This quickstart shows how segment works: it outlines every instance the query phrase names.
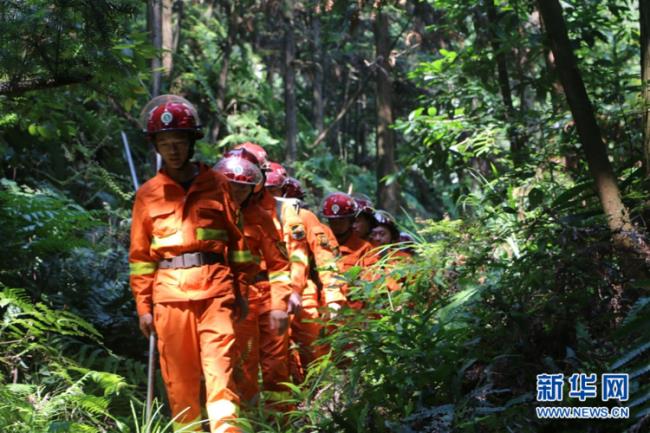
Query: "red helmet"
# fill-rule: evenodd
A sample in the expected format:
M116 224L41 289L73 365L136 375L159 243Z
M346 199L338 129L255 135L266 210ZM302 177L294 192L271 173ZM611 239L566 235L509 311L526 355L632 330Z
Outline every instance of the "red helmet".
M325 198L321 204L320 209L322 216L326 218L335 218L354 217L357 213L358 209L356 203L352 197L342 192L334 192L325 197Z
M268 155L266 151L259 145L251 142L246 142L235 146L234 149L238 149L242 148L253 154L257 159L259 163L260 168L264 171L268 170Z
M259 161L255 155L251 152L247 150L243 147L240 148L232 149L228 151L224 154L224 158L238 158L247 160L253 163L259 167L260 165Z
M375 210L374 206L371 200L367 195L360 193L353 193L352 196L356 203L358 207L358 214L365 213L369 214L371 217Z
M188 131L196 139L201 138L203 134L197 112L194 106L184 98L176 95L160 95L150 101L144 108L141 113L140 122L144 131L151 140L157 133L165 131Z
M283 196L287 198L296 198L301 200L304 198L305 194L301 184L297 179L292 177L287 177L283 185Z
M222 174L232 182L255 186L261 182L263 178L262 172L258 166L249 160L237 157L227 157L220 160L213 168L213 169Z
M285 168L280 164L276 162L269 162L269 170L278 172L280 175L286 178L288 175L286 168Z
M269 162L269 171L266 172L266 178L265 187L270 187L270 188L283 186L286 178L286 170L283 166L278 163L274 162Z

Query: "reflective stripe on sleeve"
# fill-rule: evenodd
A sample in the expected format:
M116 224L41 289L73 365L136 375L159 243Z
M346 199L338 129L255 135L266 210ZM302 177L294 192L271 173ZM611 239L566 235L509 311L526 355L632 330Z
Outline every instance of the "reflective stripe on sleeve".
M236 263L242 263L253 262L254 260L253 256L249 250L235 250L230 253L229 257L231 262Z
M290 262L299 263L303 263L301 264L307 265L309 264L309 260L307 256L304 252L300 251L295 251L291 253L290 258Z
M226 230L221 229L201 228L196 228L196 236L197 240L217 240L228 241L228 235Z
M130 275L143 275L152 274L156 271L158 266L157 262L133 262L129 263Z

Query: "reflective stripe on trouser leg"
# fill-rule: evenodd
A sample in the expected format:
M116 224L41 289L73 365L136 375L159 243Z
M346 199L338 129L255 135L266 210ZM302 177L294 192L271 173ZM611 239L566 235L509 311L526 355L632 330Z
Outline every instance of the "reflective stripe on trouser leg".
M154 322L158 340L158 350L160 354L160 364L170 406L172 417L176 423L186 425L200 418L200 403L199 399L201 371L200 352L195 314L190 302L175 302L169 303L156 304L154 308Z
M249 311L245 320L235 323L236 349L237 347L236 367L234 375L239 395L242 401L246 403L252 403L259 392L258 376L259 371L259 298L255 295L251 296L251 291L256 290L254 286L249 286Z
M278 336L276 330L270 330L269 316L270 312L267 312L260 315L260 361L262 368L263 386L265 391L287 391L286 387L280 383L290 381L288 351L289 344L288 333Z
M206 406L210 422L211 432L218 432L240 431L227 422L234 419L237 415L239 401L233 376L236 352L234 331L232 321L232 308L234 301L234 294L228 293L222 297L203 300L204 306L198 325L198 329L201 351L201 362L206 385Z
M238 406L229 400L220 400L206 404L210 421L210 429L212 433L228 433L235 432L239 433L241 430L228 421L234 419L238 413Z

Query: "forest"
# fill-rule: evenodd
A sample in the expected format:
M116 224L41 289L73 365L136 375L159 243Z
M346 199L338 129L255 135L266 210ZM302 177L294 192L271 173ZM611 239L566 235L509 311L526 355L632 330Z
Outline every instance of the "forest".
M366 194L380 208L391 213L411 239L412 259L386 269L379 279L363 280L363 267L355 266L341 275L365 309L344 309L320 341L332 350L312 364L303 383L291 384L290 412L270 411L264 400L240 413L244 432L650 433L650 85L650 2L643 0L147 0L1 0L0 7L0 237L6 246L0 252L0 431L10 433L172 433L174 428L160 368L155 372L153 416L146 420L148 343L138 328L138 315L129 283L129 236L136 188L157 173L157 154L143 131L141 112L151 98L165 94L181 95L197 107L204 136L197 141L194 159L213 166L229 148L246 141L259 144L304 186L304 205L317 214L323 197L335 191ZM539 375L571 375L597 374L599 391L590 398L571 392L586 385L566 380L555 402L542 402ZM629 409L625 417L543 417L538 410L542 407ZM626 374L626 398L601 399L601 377L612 372ZM386 289L396 279L402 283L398 292Z

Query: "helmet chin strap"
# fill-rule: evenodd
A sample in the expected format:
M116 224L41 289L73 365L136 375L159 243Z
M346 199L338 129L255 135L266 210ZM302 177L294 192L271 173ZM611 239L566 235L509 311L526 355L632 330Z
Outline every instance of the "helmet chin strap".
M251 188L251 189L245 200L244 200L240 206L242 209L247 207L250 201L253 197L255 194L253 190L255 189L253 188Z

